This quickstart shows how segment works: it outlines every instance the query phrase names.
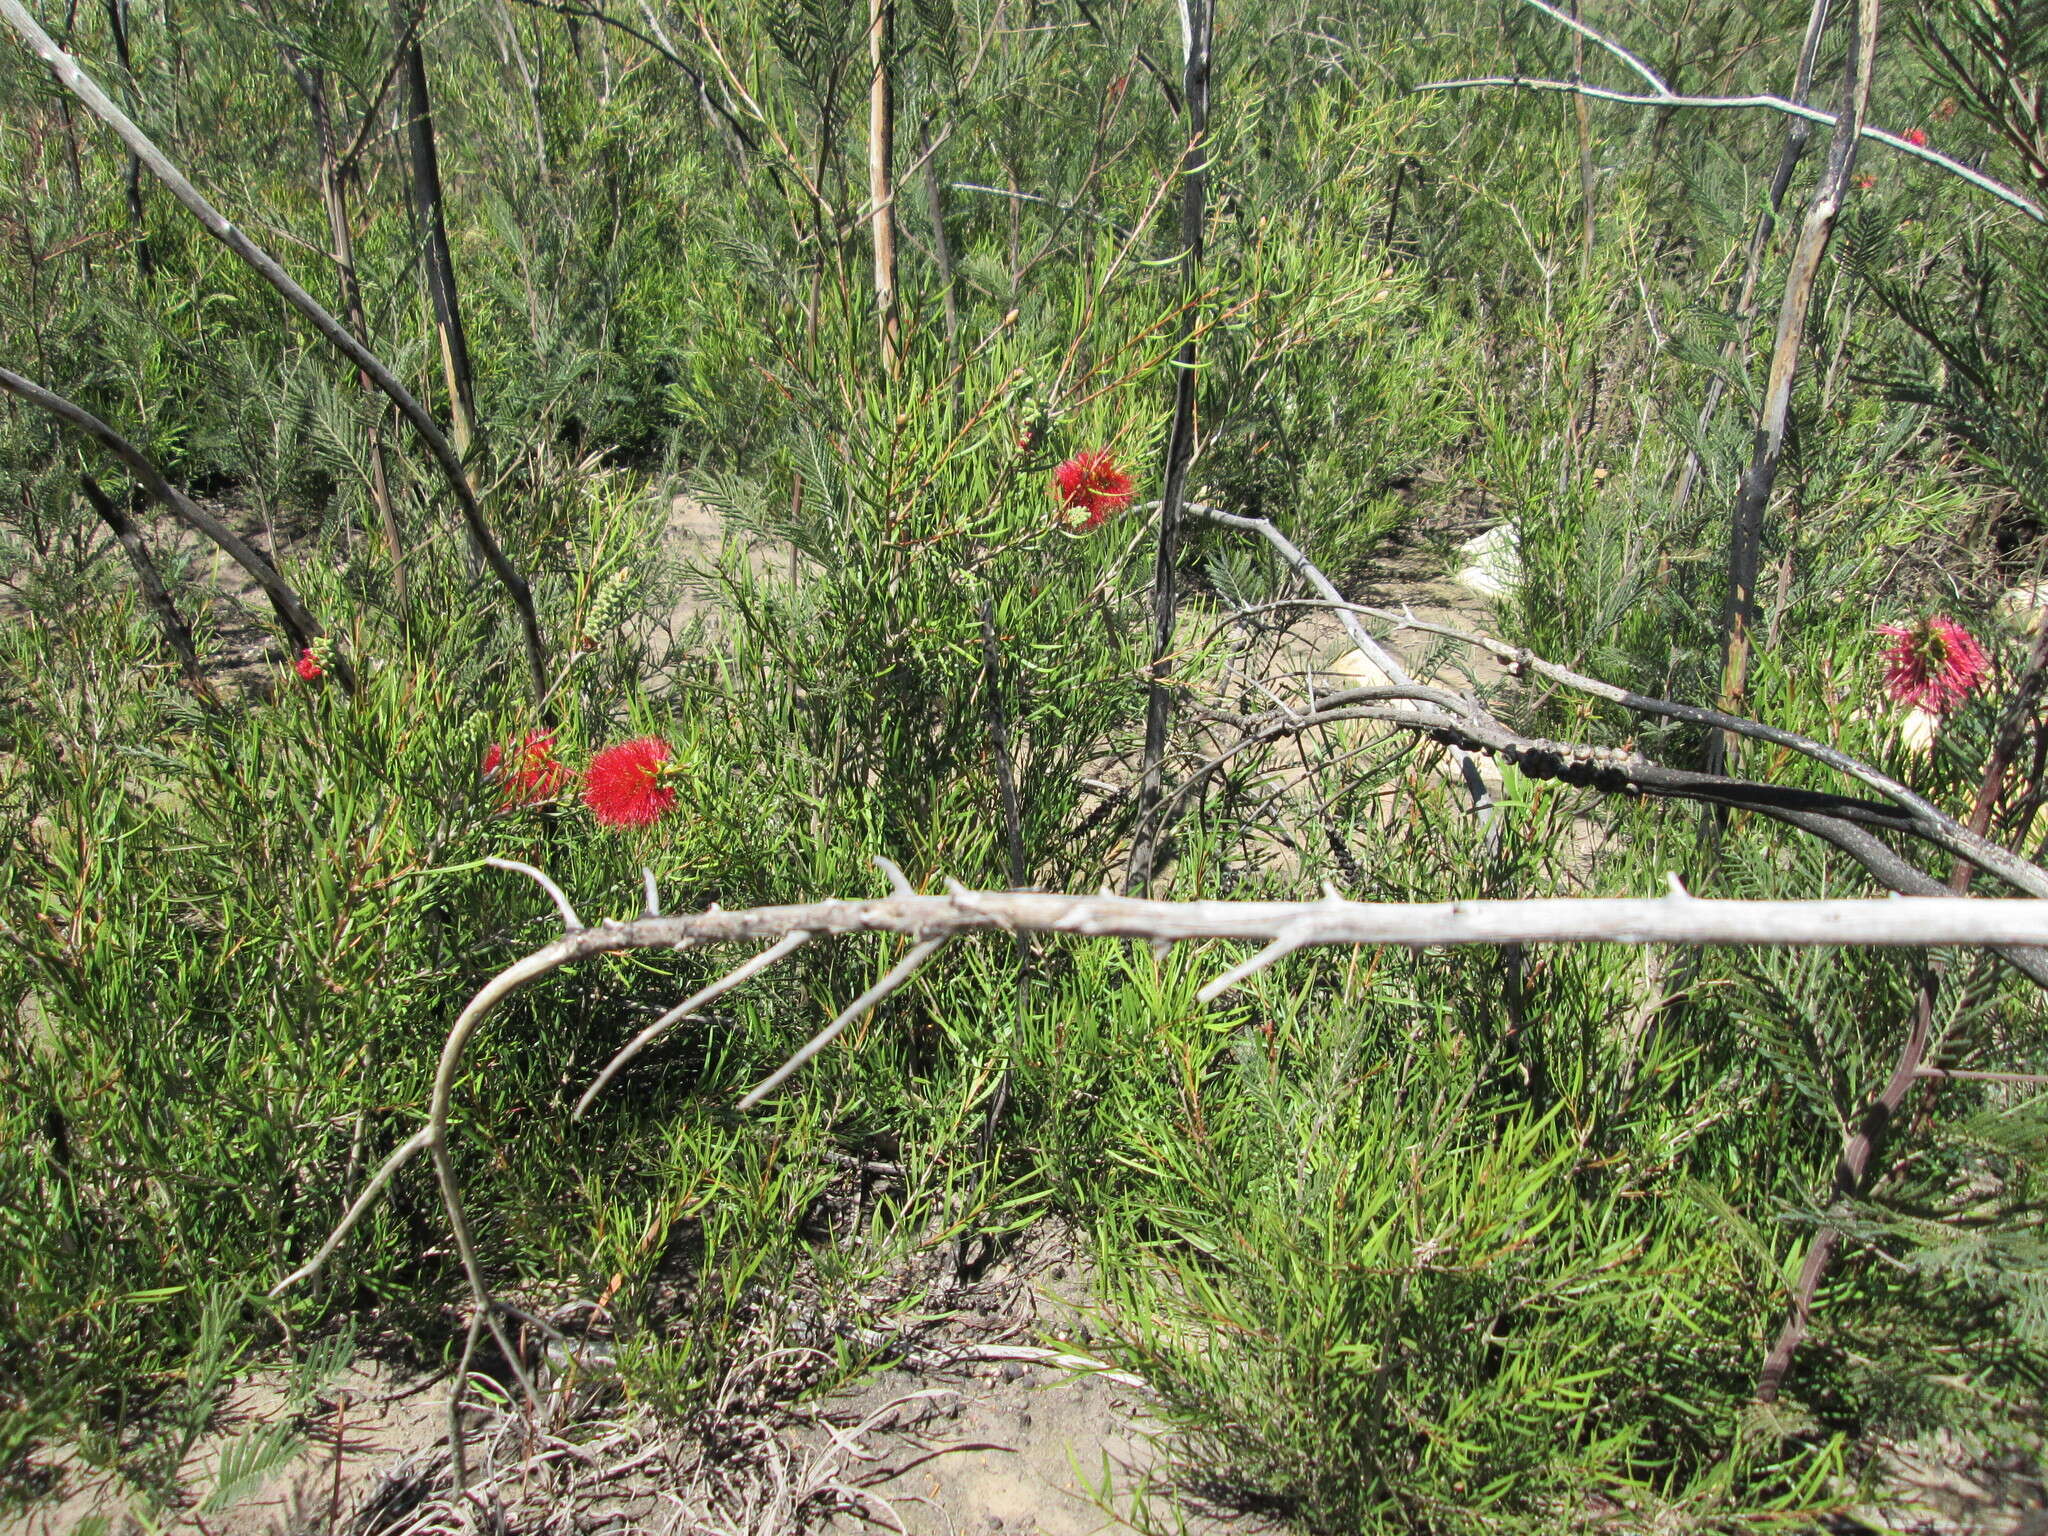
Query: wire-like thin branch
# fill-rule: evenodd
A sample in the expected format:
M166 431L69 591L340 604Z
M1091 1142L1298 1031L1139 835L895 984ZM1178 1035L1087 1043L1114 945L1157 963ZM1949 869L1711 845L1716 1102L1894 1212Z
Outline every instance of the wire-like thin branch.
M993 187L981 184L955 181L947 184L950 189L983 194L1048 205L1064 213L1075 214L1104 226L1122 238L1131 238L1132 232L1108 218L1074 204L1065 203L1051 197L1016 189Z
M1443 91L1478 88L1508 88L1567 93L1618 104L1666 109L1768 109L1834 128L1838 116L1804 103L1772 94L1737 96L1688 96L1675 93L1664 79L1625 47L1541 0L1523 0L1527 4L1560 22L1615 56L1650 85L1650 93L1618 91L1569 80L1507 76L1432 81L1413 87L1417 91ZM2048 223L2048 211L2017 191L1944 154L1868 124L1859 126L1860 136L1929 163L2021 211L2038 222Z

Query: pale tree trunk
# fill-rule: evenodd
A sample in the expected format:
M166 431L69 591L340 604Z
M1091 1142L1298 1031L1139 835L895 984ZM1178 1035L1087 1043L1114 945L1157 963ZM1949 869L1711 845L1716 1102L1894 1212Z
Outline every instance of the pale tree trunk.
M894 207L892 186L893 114L889 57L892 39L894 0L869 0L869 41L872 70L869 119L869 198L873 209L871 227L881 361L886 374L895 378L901 366Z

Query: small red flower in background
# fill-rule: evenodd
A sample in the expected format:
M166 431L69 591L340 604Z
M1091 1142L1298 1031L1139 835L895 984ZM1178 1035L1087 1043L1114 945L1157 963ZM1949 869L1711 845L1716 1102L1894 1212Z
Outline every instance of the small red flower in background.
M1922 128L1914 127L1903 134L1902 138L1909 144L1915 147L1926 147L1929 142L1929 136Z
M1885 686L1894 701L1938 715L1954 707L1985 680L1990 670L1990 660L1977 639L1946 615L1935 615L1908 625L1880 626L1878 632L1896 642L1885 653Z
M1865 173L1858 175L1855 179L1855 186L1858 190L1867 192L1875 189L1878 184L1878 178L1873 174Z
M324 669L314 650L309 647L301 650L294 664L299 678L309 683L317 681L324 676Z
M502 812L548 800L560 791L567 781L568 768L555 757L555 737L552 731L532 731L522 741L490 745L482 762L482 775L503 784Z
M595 755L584 774L583 801L600 824L613 827L637 827L652 824L673 807L678 798L676 789L664 782L672 773L673 750L661 738L643 737L608 747Z
M1056 516L1065 527L1079 532L1097 527L1109 516L1129 505L1134 496L1132 478L1119 470L1109 449L1081 451L1058 466L1053 475L1060 506Z

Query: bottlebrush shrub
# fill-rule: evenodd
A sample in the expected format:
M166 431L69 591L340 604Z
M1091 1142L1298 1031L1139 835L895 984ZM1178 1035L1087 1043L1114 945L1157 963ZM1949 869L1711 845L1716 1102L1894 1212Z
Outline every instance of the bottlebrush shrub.
M1966 630L1946 615L1937 614L1908 625L1880 626L1879 632L1896 642L1885 653L1885 687L1896 702L1937 714L1946 713L1979 687L1990 673L1990 661L1981 644Z
M1054 473L1054 489L1059 500L1058 521L1071 531L1090 531L1129 505L1133 498L1133 482L1130 476L1119 469L1109 449L1081 451L1058 466Z
M521 740L491 744L480 767L484 778L502 785L501 813L544 802L559 793L568 780L569 770L555 755L557 739L552 731L531 731Z
M678 767L669 743L657 737L641 737L608 747L594 756L584 774L583 799L597 821L606 827L625 828L647 826L660 819L676 805L679 794L671 781Z

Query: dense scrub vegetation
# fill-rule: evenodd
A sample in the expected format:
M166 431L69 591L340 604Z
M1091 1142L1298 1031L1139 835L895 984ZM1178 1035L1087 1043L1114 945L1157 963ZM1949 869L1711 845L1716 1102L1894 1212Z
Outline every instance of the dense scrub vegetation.
M671 911L880 893L879 853L918 882L1083 890L1122 876L1148 686L1154 544L1180 347L1199 357L1191 498L1276 522L1349 592L1371 591L1389 534L1441 545L1504 520L1522 568L1492 627L1512 643L1640 693L1708 705L1722 697L1729 519L1766 400L1773 323L1830 131L1818 127L1747 295L1745 261L1790 119L1772 111L1650 109L1512 88L1416 89L1469 76L1641 81L1541 9L1238 2L1216 14L1200 264L1184 260L1181 26L1167 6L972 0L888 7L894 299L876 298L869 8L832 1L667 5L109 2L36 14L218 208L348 324L445 426L539 617L548 692L534 697L516 616L418 438L271 288L192 219L25 47L0 62L0 365L93 412L273 557L327 637L254 629L213 551L133 500L209 685L185 680L94 501L130 508L127 474L105 449L17 393L0 410L0 1467L11 1500L39 1497L53 1446L160 1495L236 1369L402 1335L435 1364L461 1346L464 1288L424 1169L408 1169L316 1283L270 1300L378 1162L418 1125L440 1039L474 988L552 931L534 888L479 861L527 859L595 916L636 914L646 865ZM2037 1083L1929 1081L1854 1199L1830 1183L1933 973L1909 953L1462 949L1292 956L1211 1007L1193 995L1232 955L1081 942L961 944L757 1112L726 1107L901 954L891 939L815 945L670 1036L577 1122L566 1108L621 1041L732 960L697 951L596 960L521 997L477 1039L460 1088L458 1149L480 1249L509 1294L607 1299L636 1398L687 1417L740 1353L806 1341L861 1369L862 1347L819 1322L923 1250L1062 1218L1089 1234L1120 1361L1156 1383L1215 1482L1309 1530L1801 1526L1864 1500L1882 1440L1958 1427L1986 1457L2030 1445L2048 1342ZM2048 243L2034 218L1920 158L1866 141L1811 294L1764 544L1742 711L1876 762L1965 819L2016 693L2026 745L1986 811L1989 836L2030 854L2042 766L2026 640L1992 606L2038 571L2048 499ZM1156 893L1414 898L1590 892L1848 895L1876 889L1860 866L1779 824L1508 775L1488 825L1433 771L1430 741L1337 738L1288 757L1289 794L1253 754L1179 809ZM1884 15L1867 120L2048 201L2048 17L2022 0L1926 0ZM1729 98L1792 88L1804 7L1660 1L1583 10L1681 91ZM1169 786L1214 746L1196 704L1251 709L1227 615L1298 591L1258 541L1188 524ZM2005 1074L2044 1071L2038 992L1987 957L1949 956L1932 996L1930 1063ZM567 766L627 737L668 743L676 805L645 828L604 827L563 787L480 770L542 730ZM1991 673L1917 751L1885 693L1881 625L1950 613L1988 647ZM1698 765L1710 740L1523 676L1494 699L1526 731ZM1753 1400L1810 1242L1823 1222L1846 1233L1778 1402ZM817 1230L837 1151L900 1164L906 1178L856 1243ZM1103 448L1135 479L1136 504L1083 531L1059 518L1053 467ZM725 553L689 569L662 553L677 491L723 517ZM1821 35L1811 98L1833 112L1857 17ZM1812 761L1749 744L1751 776L1839 790Z

